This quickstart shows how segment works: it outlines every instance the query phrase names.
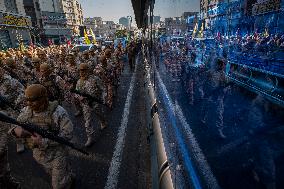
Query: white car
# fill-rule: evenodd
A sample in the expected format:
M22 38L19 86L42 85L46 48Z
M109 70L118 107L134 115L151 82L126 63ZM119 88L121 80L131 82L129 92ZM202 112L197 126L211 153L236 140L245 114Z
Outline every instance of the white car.
M74 47L72 48L75 49L79 49L80 52L84 52L84 51L93 49L93 48L97 49L97 46L96 46L92 44L80 44L82 45L77 45Z

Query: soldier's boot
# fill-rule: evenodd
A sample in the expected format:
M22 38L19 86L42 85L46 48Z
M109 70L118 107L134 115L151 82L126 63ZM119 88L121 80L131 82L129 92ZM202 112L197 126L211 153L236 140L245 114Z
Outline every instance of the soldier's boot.
M94 138L94 137L95 136L91 135L87 137L87 140L85 144L85 147L91 147L95 141Z

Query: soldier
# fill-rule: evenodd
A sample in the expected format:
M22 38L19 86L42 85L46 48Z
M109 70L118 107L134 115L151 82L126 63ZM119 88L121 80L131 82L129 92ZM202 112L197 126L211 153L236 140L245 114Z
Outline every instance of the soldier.
M91 71L88 65L84 63L83 62L80 66L80 78L77 83L76 87L76 91L77 90L83 94L87 94L96 98L100 100L102 99L102 84L100 78L96 77L97 76L91 77ZM83 110L83 114L85 122L85 126L87 137L87 141L85 144L86 147L90 147L93 144L94 140L94 129L91 124L91 120L92 116L91 116L93 108L94 106L94 112L97 118L99 119L100 123L101 130L105 129L107 125L104 117L102 114L102 108L98 103L90 104L89 103L87 98L81 97L80 100L81 106Z
M135 67L135 49L134 42L130 42L130 43L127 48L128 58L128 60L131 72L132 71L134 71Z
M3 98L8 102L11 107L11 108L8 109L11 111L5 112L7 113L13 117L16 117L18 112L11 110L13 109L20 109L23 107L24 97L24 87L20 82L6 74L5 74L3 69L1 67L0 70L0 92L1 98ZM20 153L24 151L24 146L21 140L16 140L17 144L17 152Z
M72 139L73 126L71 121L65 109L56 102L48 102L48 96L47 91L44 86L37 84L33 84L28 87L25 91L25 95L27 102L28 106L23 109L18 117L18 121L22 123L30 123L38 126L44 129L48 130L55 135L65 138L67 141ZM31 134L18 126L13 128L9 131L13 136L17 137L24 138L28 147L32 150L34 159L41 165L44 167L45 171L51 175L53 189L67 189L71 187L72 181L72 174L70 166L67 161L68 151L65 146L42 137L35 133Z
M12 177L10 173L9 165L8 160L8 137L7 133L9 128L8 127L7 125L4 125L5 123L0 122L0 169L0 188L3 189L16 189L20 188L19 183L16 182ZM7 80L7 76L2 68L0 68L0 78L1 82L0 87L1 97L3 94L5 90L6 92L6 86L2 84L4 80ZM1 113L4 109L2 108L4 107L1 103L0 109ZM6 113L8 112L4 112L2 113Z
M53 74L49 65L45 63L44 63L40 65L40 74L39 83L45 87L47 91L49 100L52 101L58 100L60 103L63 98L62 98L60 89L64 84L64 83L61 77Z
M81 113L80 108L80 104L78 100L79 99L75 97L78 95L70 93L70 91L76 88L76 84L80 77L79 74L79 70L78 66L75 61L75 55L73 54L68 54L66 59L67 63L66 67L67 71L67 73L64 78L66 86L65 88L67 89L67 93L65 93L65 99L70 103L75 105L76 113L75 111L75 116L79 116Z
M214 123L217 128L218 132L218 136L222 139L225 139L226 137L223 132L224 123L223 122L224 107L225 87L226 80L225 76L225 72L223 71L224 67L224 64L222 60L217 60L209 72L208 75L209 78L206 84L207 88L207 95L208 99L207 103L207 107L202 107L207 109L203 116L202 122L205 123L209 112L215 115L209 116L215 119Z

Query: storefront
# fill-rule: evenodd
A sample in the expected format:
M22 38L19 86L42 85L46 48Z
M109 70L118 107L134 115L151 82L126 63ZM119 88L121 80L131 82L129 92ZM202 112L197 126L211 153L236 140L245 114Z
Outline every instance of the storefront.
M68 40L66 39L71 39L72 34L72 30L67 28L67 21L66 17L64 13L48 12L41 12L43 21L43 35L41 36L42 42L44 45L48 45L50 42L54 44L59 44L64 43Z
M30 17L28 17L20 15L10 13L0 12L0 50L4 50L8 48L17 48L22 41L25 45L29 45L31 41L30 31L31 25L31 21Z

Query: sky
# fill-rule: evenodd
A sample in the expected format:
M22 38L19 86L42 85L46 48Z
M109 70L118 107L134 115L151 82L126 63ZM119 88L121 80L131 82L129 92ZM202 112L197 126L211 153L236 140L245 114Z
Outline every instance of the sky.
M134 19L134 14L131 2L131 0L78 0L82 3L83 13L85 18L90 17L102 17L105 22L109 20L113 21L117 23L120 17L125 17L131 15ZM156 0L154 12L154 15L161 16L163 20L166 17L181 16L183 12L195 11L199 11L199 0Z

